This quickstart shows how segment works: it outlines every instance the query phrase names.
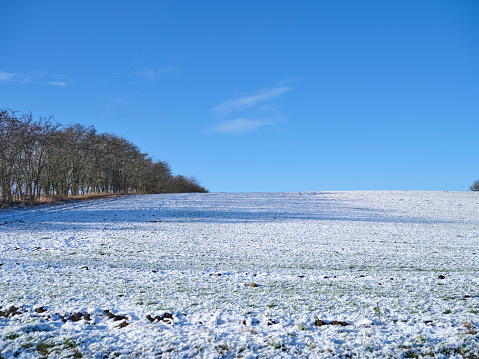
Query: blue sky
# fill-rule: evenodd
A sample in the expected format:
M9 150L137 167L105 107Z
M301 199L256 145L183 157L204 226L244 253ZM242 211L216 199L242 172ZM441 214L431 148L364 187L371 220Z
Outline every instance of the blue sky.
M0 0L0 106L32 112L34 116L54 116L59 123L77 122L125 137L156 159L169 161L174 173L197 177L210 191L286 191L329 190L466 190L479 175L479 2L474 0L396 0L232 1L48 1Z

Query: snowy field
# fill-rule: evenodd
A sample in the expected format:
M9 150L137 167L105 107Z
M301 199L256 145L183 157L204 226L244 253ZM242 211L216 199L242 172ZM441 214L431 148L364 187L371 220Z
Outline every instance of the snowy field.
M134 196L53 206L0 211L0 358L117 358L357 358L428 358L479 358L479 192L385 192L338 192L156 195Z

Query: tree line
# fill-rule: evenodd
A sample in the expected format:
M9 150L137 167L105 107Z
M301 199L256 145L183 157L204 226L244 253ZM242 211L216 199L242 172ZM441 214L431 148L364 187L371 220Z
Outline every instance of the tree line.
M92 194L169 193L208 192L194 177L189 178L179 175L173 175L169 164L164 161L155 161L130 141L111 133L98 133L93 126L89 127L79 124L62 125L54 121L52 117L34 119L31 113L24 113L8 109L0 109L0 204L6 205L18 202L36 202L41 198L64 199L74 196Z

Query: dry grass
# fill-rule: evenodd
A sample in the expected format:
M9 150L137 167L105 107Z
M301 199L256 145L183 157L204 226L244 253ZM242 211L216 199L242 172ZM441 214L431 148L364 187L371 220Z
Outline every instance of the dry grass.
M476 335L477 333L477 327L470 321L472 320L467 320L463 323L463 327L466 328L467 332L466 332L467 334Z
M13 208L18 208L34 206L39 205L54 205L64 203L70 201L83 201L104 198L110 198L128 195L136 195L141 193L118 193L114 194L110 193L89 193L85 194L73 195L65 196L42 196L34 200L28 200L14 201L7 203L0 203L0 209Z

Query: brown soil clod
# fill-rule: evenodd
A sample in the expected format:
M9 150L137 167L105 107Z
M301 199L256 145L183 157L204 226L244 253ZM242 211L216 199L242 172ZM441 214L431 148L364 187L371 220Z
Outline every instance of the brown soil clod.
M73 322L77 322L83 319L83 314L79 312L77 313L75 313L71 315L69 319L73 321Z
M444 275L440 275L439 274L438 279L442 279L441 280L445 279L445 276Z
M22 314L23 313L18 310L20 309L19 307L11 306L10 308L5 311L0 311L0 317L9 317Z
M346 326L348 326L349 325L350 324L344 321L333 321L329 322L329 323L323 320L319 319L317 319L314 324L315 326L319 326L320 327L326 325Z
M112 313L108 310L104 310L104 312L109 318L114 320L115 321L126 320L127 318L126 316L118 315L116 315Z
M125 327L129 325L130 324L125 321L124 321L120 323L118 327L120 328L120 329Z
M328 324L332 325L347 326L350 324L344 321L332 321Z
M150 322L161 321L162 321L168 324L171 324L173 320L173 315L172 313L168 313L166 312L161 316L159 315L155 317L152 317L149 313L146 317Z
M43 313L47 311L44 307L39 307L35 309L35 312L38 313Z

